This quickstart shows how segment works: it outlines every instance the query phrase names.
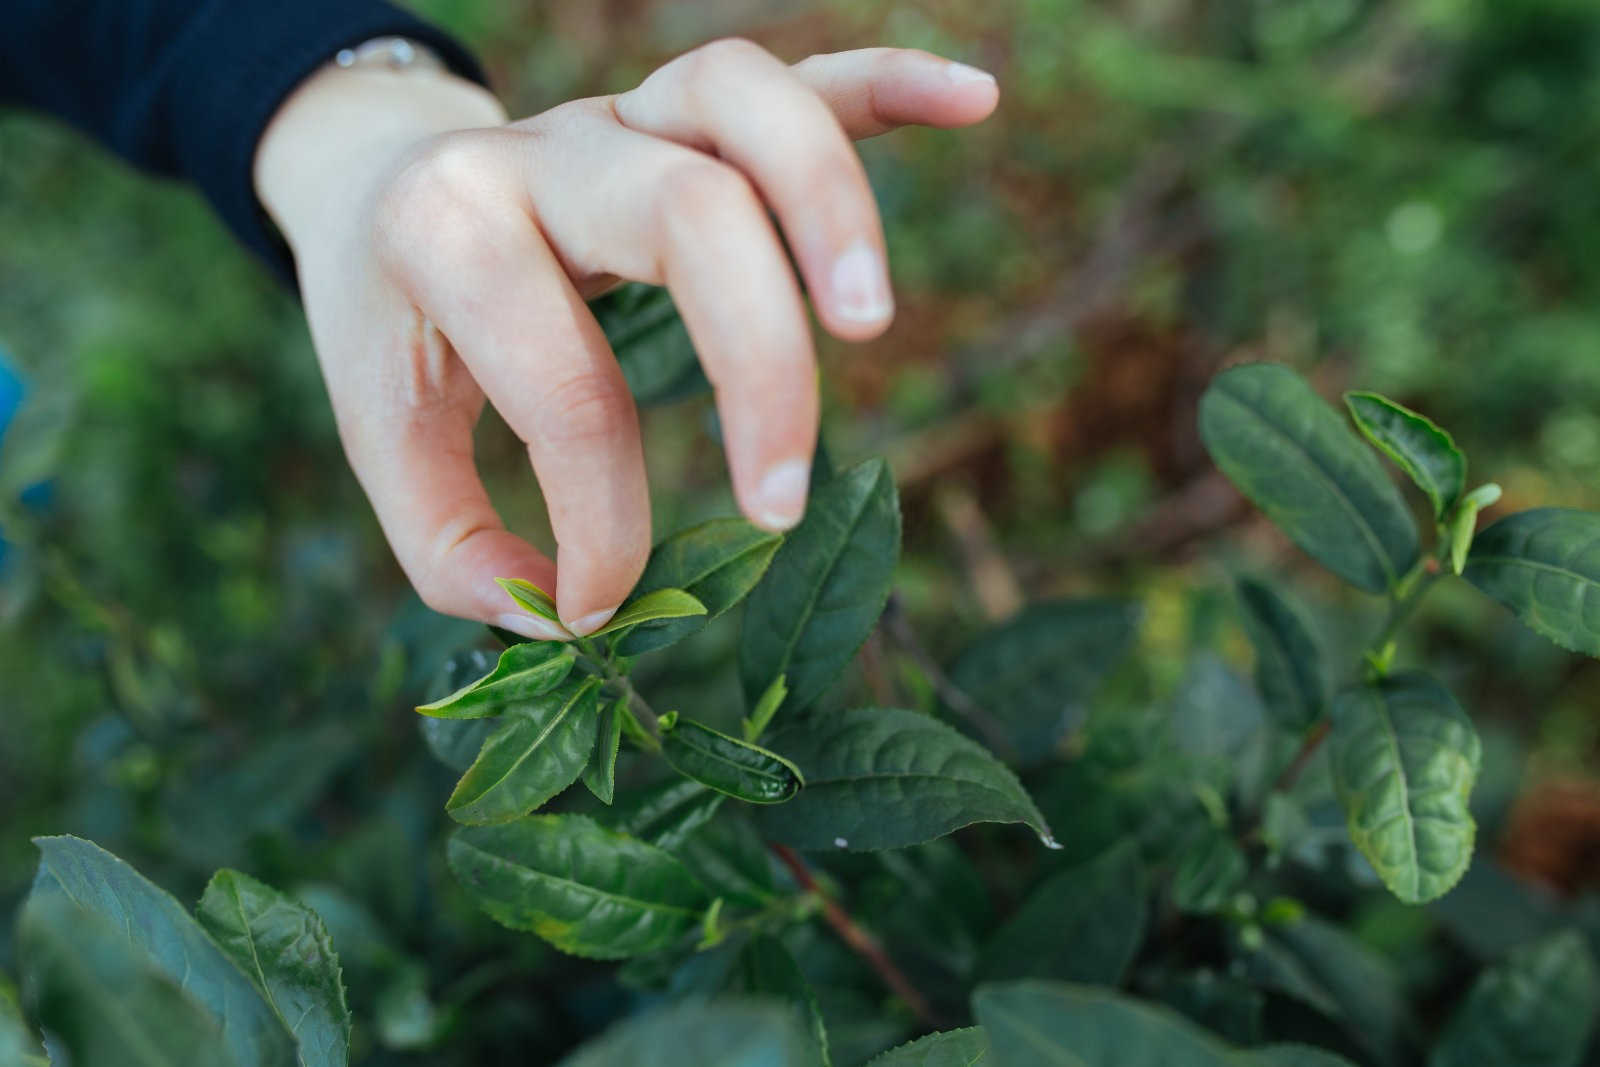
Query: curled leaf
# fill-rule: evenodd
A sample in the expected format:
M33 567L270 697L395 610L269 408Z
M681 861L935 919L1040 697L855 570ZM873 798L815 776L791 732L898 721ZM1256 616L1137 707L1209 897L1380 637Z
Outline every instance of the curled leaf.
M794 797L804 785L800 771L792 762L759 746L736 739L692 720L678 718L669 728L663 716L662 751L669 763L682 774L721 793L752 803L763 804L781 803Z

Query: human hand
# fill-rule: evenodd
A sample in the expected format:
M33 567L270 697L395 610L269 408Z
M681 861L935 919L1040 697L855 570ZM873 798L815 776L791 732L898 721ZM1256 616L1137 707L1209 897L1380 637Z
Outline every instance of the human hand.
M327 69L307 81L281 108L258 147L255 171L257 193L295 252L303 300L346 453L408 578L432 609L547 639L570 636L531 614L510 614L495 576L515 576L553 590L565 628L580 637L602 627L636 582L650 549L651 525L637 415L618 366L584 301L625 278L669 287L715 391L735 494L742 512L769 530L790 528L803 514L818 420L815 359L800 287L767 211L775 215L823 326L838 338L863 341L884 331L893 313L881 225L865 173L850 141L910 123L954 128L986 118L999 98L992 77L922 52L881 48L815 56L790 67L749 42L728 39L688 52L622 95L578 100L505 127L500 105L478 87L440 72ZM486 397L526 445L559 544L555 562L503 528L474 467L472 433Z

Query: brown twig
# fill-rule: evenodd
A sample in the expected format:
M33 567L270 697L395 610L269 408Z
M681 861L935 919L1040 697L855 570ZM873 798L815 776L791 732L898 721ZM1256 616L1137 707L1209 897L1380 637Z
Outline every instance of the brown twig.
M809 866L801 856L788 846L772 843L768 847L790 872L802 890L814 894L821 903L823 918L846 945L866 962L895 994L901 998L924 1025L936 1030L944 1026L924 995L915 987L889 956L879 941L859 925L818 883Z
M1306 767L1328 735L1331 725L1330 720L1324 717L1315 724L1306 734L1294 757L1274 782L1271 793L1283 793L1291 790Z

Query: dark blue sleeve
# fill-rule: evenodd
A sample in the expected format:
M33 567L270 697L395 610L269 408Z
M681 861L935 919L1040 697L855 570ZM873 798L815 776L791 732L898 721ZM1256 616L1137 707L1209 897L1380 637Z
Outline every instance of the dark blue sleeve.
M380 0L7 0L0 4L0 101L41 109L79 127L140 168L196 183L240 240L292 284L293 267L287 250L275 235L253 192L252 167L256 144L277 107L295 86L342 48L382 35L406 36L431 46L456 73L482 82L482 73L472 56L440 30Z

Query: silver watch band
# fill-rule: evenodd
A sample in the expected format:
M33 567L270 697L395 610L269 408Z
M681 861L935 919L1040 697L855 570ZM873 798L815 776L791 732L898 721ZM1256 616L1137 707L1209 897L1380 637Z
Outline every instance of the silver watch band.
M350 48L341 49L335 56L333 62L341 68L373 68L397 71L411 69L445 69L442 60L429 48L404 37L386 36L372 39Z

